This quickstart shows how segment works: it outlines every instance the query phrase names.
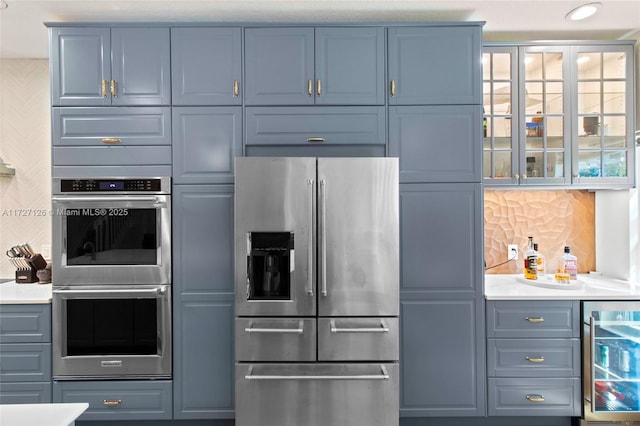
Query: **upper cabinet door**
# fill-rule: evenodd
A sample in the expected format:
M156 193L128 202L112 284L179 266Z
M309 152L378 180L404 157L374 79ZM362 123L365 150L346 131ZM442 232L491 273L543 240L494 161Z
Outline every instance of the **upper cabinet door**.
M200 28L172 28L171 34L172 92L173 105L241 105L241 28L227 27L202 27Z
M170 41L168 28L112 28L112 79L110 83L110 89L113 105L170 105Z
M309 105L314 103L314 28L247 28L245 32L245 75L246 79L245 102L248 105Z
M389 41L389 105L424 104L480 104L482 100L481 76L482 72L481 56L482 48L482 35L480 26L456 26L452 27L422 27L390 28L388 33Z
M315 98L316 104L346 105L384 105L384 28L365 28L316 28L315 33L315 73L316 77L315 88Z
M51 89L53 106L97 106L120 105L170 105L170 44L168 28L135 28L131 27L110 29L102 27L90 28L60 28L51 28L51 57L52 62Z
M50 28L51 84L51 100L53 106L83 105L94 106L111 105L111 100L108 94L108 83L111 79L110 46L110 30L106 28Z

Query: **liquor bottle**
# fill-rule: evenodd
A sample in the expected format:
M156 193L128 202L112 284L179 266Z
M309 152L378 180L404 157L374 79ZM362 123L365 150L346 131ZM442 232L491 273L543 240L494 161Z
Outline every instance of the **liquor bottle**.
M533 236L528 236L527 250L524 259L524 276L526 279L535 280L537 279L537 270L538 260L537 253L534 248Z
M539 247L538 243L534 243L534 251L536 252L537 258L537 276L540 277L540 276L545 274L545 266L544 257L539 251Z

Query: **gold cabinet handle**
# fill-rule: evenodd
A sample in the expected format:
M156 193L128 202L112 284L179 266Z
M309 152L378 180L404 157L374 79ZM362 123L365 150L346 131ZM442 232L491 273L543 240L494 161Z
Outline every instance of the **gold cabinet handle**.
M310 78L308 81L308 94L309 96L313 96L313 82Z
M239 98L239 82L238 80L234 80L233 89L233 96L237 98L238 96Z
M526 399L530 401L531 402L544 402L545 400L544 396L543 395L535 394L529 394L531 395L526 395Z
M320 96L321 96L322 90L322 84L320 79L318 79L317 82L317 95Z
M525 321L526 320L533 323L540 323L544 322L544 318L542 317L525 317Z
M536 357L530 357L529 356L525 357L526 360L533 363L541 363L545 361L544 357L540 356Z
M113 97L117 97L117 81L115 80L111 80L110 87L111 96Z
M325 138L319 137L309 137L308 139L307 137L307 142L324 142L325 140Z
M122 402L122 400L103 400L103 405L109 407L114 407L120 405Z
M100 141L105 144L119 144L121 143L121 139L117 138L104 138Z
M391 80L390 87L390 92L392 97L394 97L396 93L396 85L395 80Z
M103 97L107 97L108 93L107 92L107 80L104 80L104 78L101 82L101 93Z

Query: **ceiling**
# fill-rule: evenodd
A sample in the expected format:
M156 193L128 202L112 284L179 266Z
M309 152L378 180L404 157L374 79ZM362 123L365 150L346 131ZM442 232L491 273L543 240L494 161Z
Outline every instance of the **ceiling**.
M47 31L42 22L166 22L253 23L277 22L282 23L338 23L365 22L378 23L437 21L485 21L484 39L495 41L556 40L587 40L640 39L640 0L600 0L603 6L597 15L580 22L568 22L564 17L570 9L592 0L467 0L463 1L445 0L436 1L422 0L137 0L126 1L109 0L5 0L10 7L0 11L0 58L47 58Z

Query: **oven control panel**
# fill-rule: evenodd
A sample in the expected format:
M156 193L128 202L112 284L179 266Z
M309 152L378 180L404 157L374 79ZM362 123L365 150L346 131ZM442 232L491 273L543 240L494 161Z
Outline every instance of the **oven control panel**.
M136 178L132 179L64 179L60 180L60 190L62 193L77 192L132 192L157 192L161 191L161 179Z

